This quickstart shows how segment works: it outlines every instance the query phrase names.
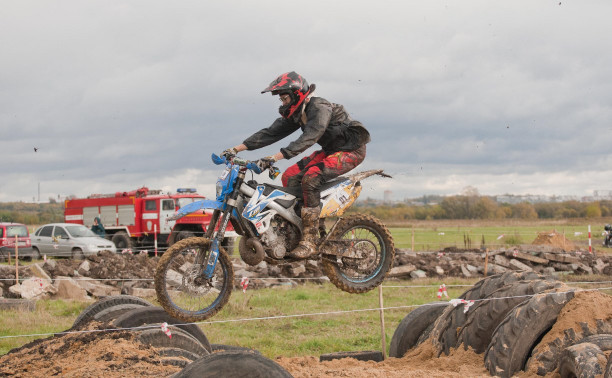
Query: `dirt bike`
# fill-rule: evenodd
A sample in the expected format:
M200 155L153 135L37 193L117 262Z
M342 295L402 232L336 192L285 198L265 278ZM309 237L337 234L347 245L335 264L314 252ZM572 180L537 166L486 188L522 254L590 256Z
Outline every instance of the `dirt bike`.
M283 264L298 261L288 253L296 247L301 239L302 225L300 214L302 195L302 187L284 187L244 180L247 172L263 173L256 163L236 157L229 159L212 154L214 164L226 166L216 183L216 200L207 199L192 203L181 208L169 220L177 219L197 211L212 211L212 218L204 237L194 237L178 241L164 253L157 266L155 276L155 288L160 305L171 315L185 321L201 321L211 317L223 308L228 301L234 285L233 267L229 255L221 246L226 227L230 221L236 233L242 235L239 245L241 259L252 267L265 260L269 264ZM310 258L320 260L324 272L333 284L342 290L351 293L364 293L380 285L392 266L394 258L394 244L390 232L380 220L368 215L358 214L342 217L344 211L354 203L361 191L361 180L374 175L390 177L381 170L370 170L343 177L339 177L324 184L321 191L322 208L320 217L318 249L319 254ZM324 220L329 217L338 217L328 232ZM268 168L270 177L275 179L280 172L276 166Z

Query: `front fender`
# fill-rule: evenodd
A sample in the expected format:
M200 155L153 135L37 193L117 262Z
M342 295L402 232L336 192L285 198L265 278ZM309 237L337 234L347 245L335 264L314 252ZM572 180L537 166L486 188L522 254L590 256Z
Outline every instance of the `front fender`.
M180 208L174 215L167 218L169 220L177 220L189 214L200 210L209 209L216 210L214 209L223 210L225 206L223 202L207 199L198 201L194 202Z

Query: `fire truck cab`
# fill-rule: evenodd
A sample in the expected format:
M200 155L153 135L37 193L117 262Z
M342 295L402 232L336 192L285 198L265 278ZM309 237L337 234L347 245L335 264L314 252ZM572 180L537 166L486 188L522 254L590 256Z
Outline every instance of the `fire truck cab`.
M65 223L71 223L82 224L88 227L93 226L94 218L99 217L106 233L106 238L114 242L118 251L137 248L144 249L153 247L156 241L160 246L169 246L178 241L192 236L203 236L211 219L211 214L203 211L195 212L176 221L171 221L167 219L180 208L190 203L206 198L196 193L196 189L178 189L176 194L162 194L160 190L149 190L146 186L136 190L128 192L119 192L112 194L94 194L82 199L70 199L65 201ZM229 226L223 244L230 254L233 250L234 239L237 235Z

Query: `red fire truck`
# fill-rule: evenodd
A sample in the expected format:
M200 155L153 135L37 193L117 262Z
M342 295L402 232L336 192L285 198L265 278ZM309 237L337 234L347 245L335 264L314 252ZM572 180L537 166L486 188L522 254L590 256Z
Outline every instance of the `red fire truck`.
M168 221L167 218L175 213L181 207L193 202L206 198L196 193L195 189L179 189L173 194L162 194L160 190L149 190L146 186L129 192L119 192L112 194L94 194L82 199L70 199L65 201L65 223L71 223L82 224L88 227L93 226L94 218L99 217L106 231L106 237L114 242L118 251L137 248L145 249L153 247L156 239L159 246L169 246L177 241L190 237L203 235L211 218L211 214L203 211L193 213L176 221ZM225 233L224 246L230 253L233 249L234 239L237 235L231 228Z

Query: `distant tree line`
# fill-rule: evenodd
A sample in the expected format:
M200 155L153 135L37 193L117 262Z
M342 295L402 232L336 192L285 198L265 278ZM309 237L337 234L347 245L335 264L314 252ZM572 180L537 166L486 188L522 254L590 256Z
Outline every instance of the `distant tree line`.
M405 203L401 203L390 205L382 205L378 202L366 200L358 202L348 210L348 214L358 212L371 214L383 220L393 221L412 220L472 219L551 219L612 217L612 201L607 200L603 201L585 202L576 201L533 203L526 202L515 204L499 203L487 196L473 195L457 195L437 198L440 201L417 205ZM0 202L0 221L4 222L9 221L31 225L38 225L56 222L63 222L64 216L63 203L46 203Z
M533 203L524 202L515 204L499 203L487 196L465 195L442 197L438 203L421 204L417 205L404 203L389 205L374 205L371 201L359 202L347 212L359 212L371 214L383 220L427 220L452 219L551 219L612 217L612 201L604 201L584 202L576 201Z
M9 222L22 223L28 225L40 225L48 223L63 222L64 216L64 210L63 203L35 203L13 202L0 202L0 222Z

